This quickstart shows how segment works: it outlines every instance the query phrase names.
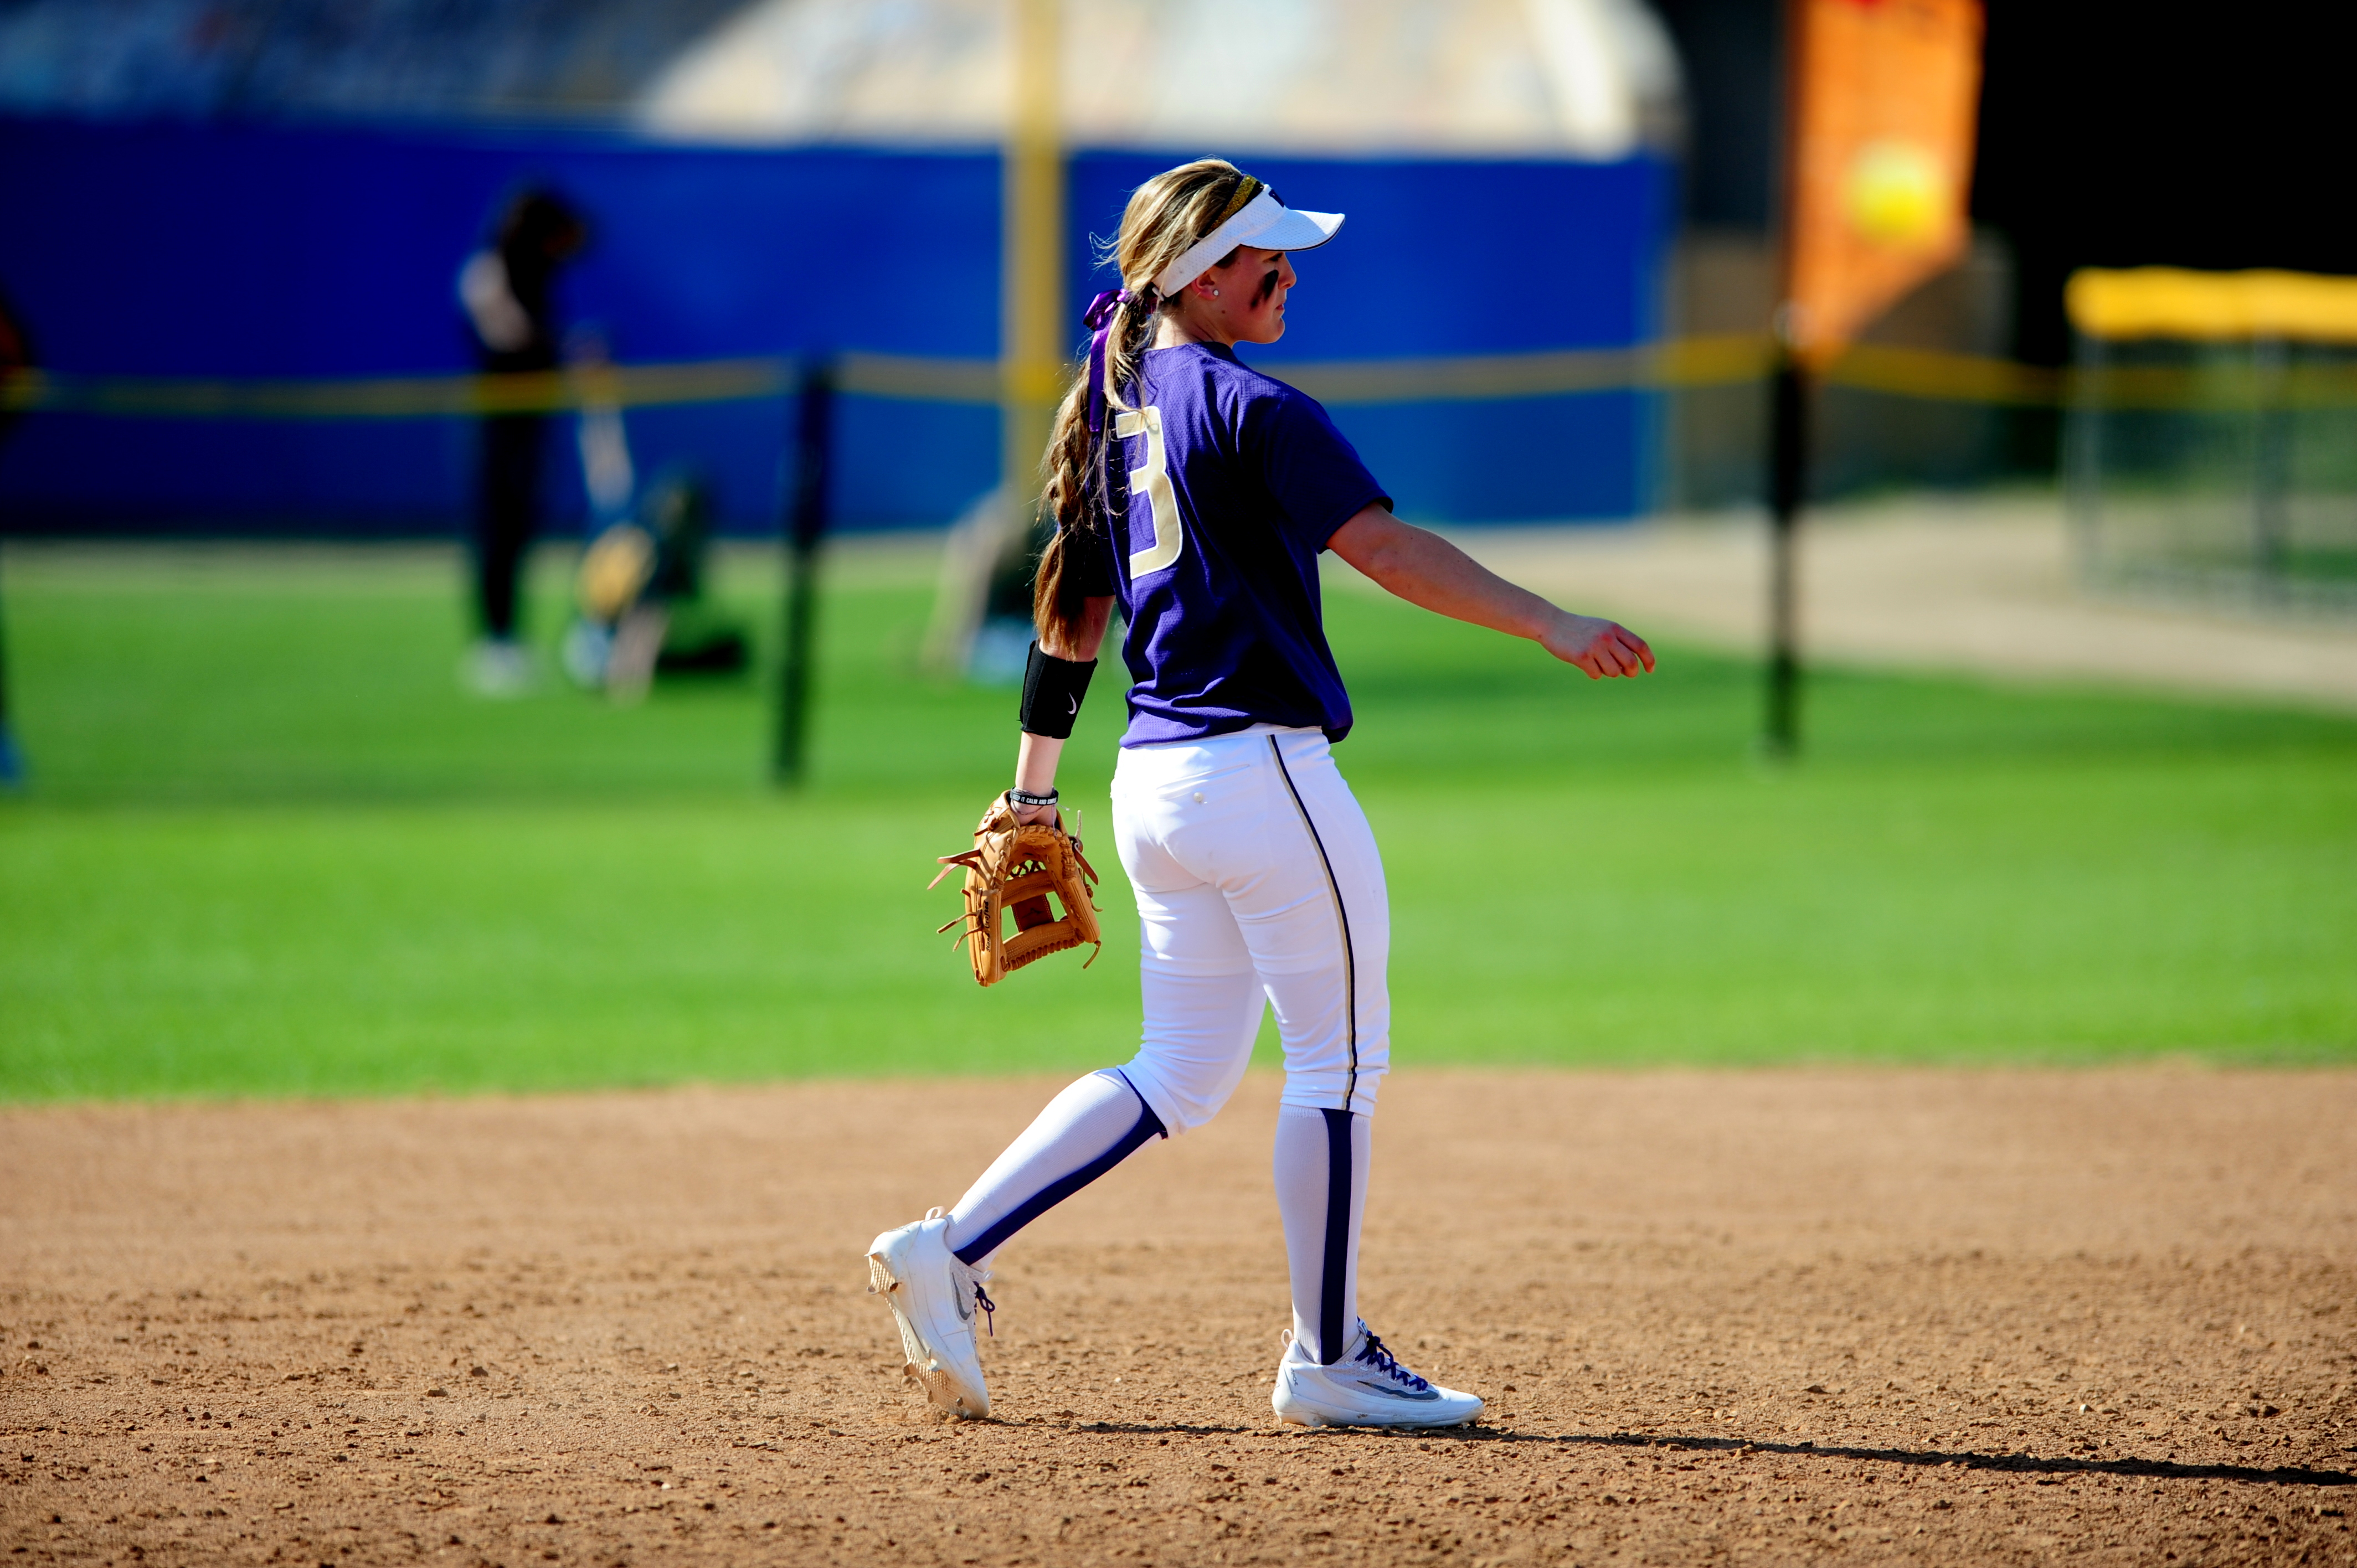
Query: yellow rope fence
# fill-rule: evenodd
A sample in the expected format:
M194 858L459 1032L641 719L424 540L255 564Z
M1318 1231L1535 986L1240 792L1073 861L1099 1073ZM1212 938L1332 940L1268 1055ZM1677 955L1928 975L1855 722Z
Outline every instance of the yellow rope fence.
M463 374L363 378L253 379L94 376L28 369L0 380L0 409L160 419L393 420L565 412L589 407L661 407L785 397L799 384L798 362L784 358L748 358L579 368L525 374ZM2212 409L2357 406L2357 363L2303 362L2276 367L2236 360L2195 365L2098 365L2061 370L1937 350L1859 343L1833 364L1824 378L1832 386L1923 400L2017 407L2097 406L2126 409ZM1286 363L1273 368L1286 381L1333 406L1477 401L1735 386L1763 381L1773 360L1766 336L1693 337L1628 348L1391 360ZM1006 397L1005 371L998 361L848 352L834 360L836 387L847 394L995 407Z

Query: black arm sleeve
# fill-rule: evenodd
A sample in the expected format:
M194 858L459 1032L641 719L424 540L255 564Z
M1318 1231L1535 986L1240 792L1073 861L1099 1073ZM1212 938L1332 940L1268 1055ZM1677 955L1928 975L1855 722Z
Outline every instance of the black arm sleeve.
M1071 661L1046 653L1036 641L1030 647L1019 712L1020 726L1025 732L1050 738L1069 739L1096 661Z

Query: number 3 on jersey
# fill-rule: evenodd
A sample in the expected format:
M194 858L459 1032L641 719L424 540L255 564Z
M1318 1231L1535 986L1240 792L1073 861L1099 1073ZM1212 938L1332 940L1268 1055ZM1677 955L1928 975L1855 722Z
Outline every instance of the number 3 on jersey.
M1183 535L1167 467L1167 454L1160 409L1149 404L1138 410L1118 413L1114 428L1117 436L1125 438L1143 434L1146 442L1145 465L1128 469L1128 492L1133 508L1140 495L1147 500L1154 543L1129 555L1128 564L1132 582L1142 575L1167 568L1178 560L1183 550Z

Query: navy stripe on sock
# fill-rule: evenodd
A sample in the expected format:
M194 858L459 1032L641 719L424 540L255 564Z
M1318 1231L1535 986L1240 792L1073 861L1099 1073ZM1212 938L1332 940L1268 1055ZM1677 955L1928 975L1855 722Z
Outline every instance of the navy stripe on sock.
M968 1245L956 1250L955 1257L971 1266L993 1251L1038 1217L1104 1175L1150 1139L1168 1135L1163 1123L1139 1094L1139 1115L1134 1126L1095 1160L1052 1183L1032 1196ZM1136 1096L1138 1091L1117 1071L1114 1075Z
M1333 1365L1346 1347L1345 1298L1348 1281L1350 1223L1352 1197L1353 1116L1346 1110L1321 1109L1329 1139L1329 1188L1325 1230L1318 1332L1320 1363Z

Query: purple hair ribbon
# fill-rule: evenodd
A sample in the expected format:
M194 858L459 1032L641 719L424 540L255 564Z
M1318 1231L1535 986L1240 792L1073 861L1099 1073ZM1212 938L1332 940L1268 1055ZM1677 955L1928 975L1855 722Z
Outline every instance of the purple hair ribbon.
M1105 348L1118 307L1134 297L1128 289L1097 293L1083 316L1083 324L1093 331L1089 360L1088 429L1092 436L1102 431L1105 401Z

